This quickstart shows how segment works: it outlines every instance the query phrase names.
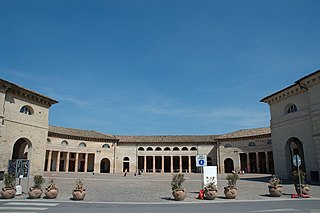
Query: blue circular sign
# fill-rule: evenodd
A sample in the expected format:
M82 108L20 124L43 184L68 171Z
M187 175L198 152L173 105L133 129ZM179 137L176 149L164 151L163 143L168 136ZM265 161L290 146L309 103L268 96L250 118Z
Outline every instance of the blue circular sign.
M202 160L199 160L199 165L204 165L205 161L204 163L204 160L200 159Z

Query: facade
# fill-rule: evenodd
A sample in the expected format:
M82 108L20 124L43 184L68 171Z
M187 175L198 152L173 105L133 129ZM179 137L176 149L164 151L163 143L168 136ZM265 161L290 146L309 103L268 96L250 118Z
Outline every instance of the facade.
M196 161L196 155L207 155L207 165L217 165L219 173L228 173L234 170L238 171L242 170L249 173L273 173L274 169L270 128L260 128L238 131L222 135L184 135L144 136L131 136L113 135L92 131L53 126L48 126L48 116L51 105L58 103L58 101L4 80L0 79L0 99L2 106L0 117L1 121L0 136L0 170L7 170L9 160L26 159L30 161L30 175L52 172L75 173L119 173L128 172L133 174L139 172L161 174L179 172L188 173L197 172Z
M264 98L261 101L269 104L270 108L271 118L270 124L272 133L271 135L275 165L275 173L282 178L291 178L292 171L297 169L293 164L293 156L298 154L301 158L301 169L307 173L307 178L315 181L319 181L320 161L320 70L315 72L298 80L292 85Z

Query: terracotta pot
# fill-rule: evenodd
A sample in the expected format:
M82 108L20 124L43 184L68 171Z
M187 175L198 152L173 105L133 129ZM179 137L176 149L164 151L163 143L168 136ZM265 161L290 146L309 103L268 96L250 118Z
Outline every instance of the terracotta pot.
M230 199L234 199L237 195L237 189L236 187L232 187L228 186L229 187L224 187L224 193L226 198Z
M209 200L213 200L218 197L218 192L217 190L209 189L205 189L204 194L205 194L205 198Z
M172 194L175 199L175 200L180 201L184 200L186 198L187 192L186 193L185 189L177 189L173 191Z
M6 187L2 188L1 194L1 198L4 199L9 199L14 197L16 192L16 189L12 187Z
M55 199L57 197L58 193L58 189L48 189L46 188L45 196L47 196L45 198L51 199Z
M40 198L43 192L41 188L30 188L28 192L29 196L29 198L33 199L37 199Z
M301 184L302 190L301 189L302 193L302 194L307 195L311 194L310 193L310 186L306 184ZM295 184L295 189L298 195L299 193L300 195L300 188L299 184Z
M270 195L273 197L280 197L282 194L282 186L279 185L275 187L271 186L268 186Z
M75 189L77 190L73 190L72 195L73 195L73 199L76 200L83 200L86 195L86 193L85 189L81 190Z

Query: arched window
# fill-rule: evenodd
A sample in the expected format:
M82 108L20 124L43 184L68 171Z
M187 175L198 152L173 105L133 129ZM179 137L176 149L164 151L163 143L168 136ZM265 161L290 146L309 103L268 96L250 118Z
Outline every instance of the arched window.
M123 172L130 172L129 158L128 157L124 157L123 160Z
M179 148L178 147L174 147L173 150L174 151L179 151Z
M229 148L233 146L229 143L228 143L224 145L224 148Z
M286 111L285 109L286 113L287 114L292 113L297 111L297 106L294 104L288 104L286 107Z
M145 150L149 151L153 151L153 148L151 147L149 147Z
M162 148L158 147L154 150L157 151L161 151L161 149Z
M249 147L253 147L256 146L255 142L250 142L249 145Z
M129 157L125 157L124 156L123 161L129 161Z
M110 145L109 144L105 144L101 147L106 149L110 148Z
M32 115L33 113L33 109L29 106L25 106L27 105L23 106L20 110L20 114L21 113L28 115Z
M144 148L143 147L139 147L138 150L139 151L144 151Z
M189 150L194 151L198 150L197 149L196 147L193 147Z
M188 148L186 147L184 147L180 150L184 151L188 151Z
M65 140L64 139L61 143L61 145L68 145L68 142Z
M79 147L86 147L87 146L86 143L82 142L79 144Z
M169 151L172 150L168 147L165 147L164 150L165 151Z

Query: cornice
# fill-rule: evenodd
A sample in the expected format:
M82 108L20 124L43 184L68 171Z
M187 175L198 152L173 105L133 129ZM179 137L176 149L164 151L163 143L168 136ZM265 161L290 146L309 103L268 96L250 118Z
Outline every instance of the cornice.
M54 137L64 139L70 139L79 140L88 141L105 142L118 142L118 139L101 138L97 138L85 137L76 136L64 134L49 132L48 135L48 137Z

